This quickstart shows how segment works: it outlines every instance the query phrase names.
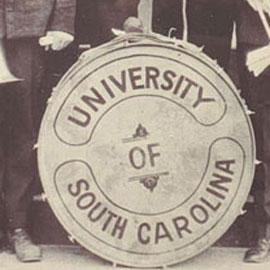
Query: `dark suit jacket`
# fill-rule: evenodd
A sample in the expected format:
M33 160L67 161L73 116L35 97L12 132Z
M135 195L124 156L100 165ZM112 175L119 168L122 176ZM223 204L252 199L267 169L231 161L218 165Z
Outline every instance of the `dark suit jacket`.
M233 25L235 14L235 0L187 0L188 35L188 40L196 45L205 47L204 51L213 58L217 59L221 65L226 67L228 63L230 48ZM167 36L170 28L175 27L177 31L174 36L178 38L182 38L183 27L182 4L182 0L153 0L153 31Z
M26 37L38 37L44 35L47 30L58 30L73 33L76 0L0 0L0 37L6 35L8 39L12 39Z
M248 3L243 1L244 0L236 0L238 1L237 6L237 32L238 42L241 43L245 43L251 45L255 45L259 46L266 45L269 43L269 39L268 39L265 31L259 17L258 13L251 8Z
M227 37L229 31L231 31L232 24L235 14L235 0L187 0L187 11L189 31L189 36L194 36L223 37ZM170 28L173 27L177 28L177 32L176 36L181 39L183 28L182 5L182 0L153 0L153 30L162 34L167 35Z
M76 30L76 36L79 43L91 44L92 46L96 46L108 41L115 37L114 36L111 31L111 28L123 29L123 24L125 20L130 16L137 16L137 8L140 0L77 0Z

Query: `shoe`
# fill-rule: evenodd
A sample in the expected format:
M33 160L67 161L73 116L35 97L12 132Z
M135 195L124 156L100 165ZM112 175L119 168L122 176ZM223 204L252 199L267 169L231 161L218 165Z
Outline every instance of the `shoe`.
M32 262L41 261L41 251L40 247L34 244L31 240L27 232L22 228L18 228L13 231L13 232L9 234L9 240L12 248L16 254L17 257L19 261L24 262Z
M259 239L257 245L247 251L244 258L244 262L249 262L258 263L265 262L268 256L269 249L270 247L269 243L267 239Z

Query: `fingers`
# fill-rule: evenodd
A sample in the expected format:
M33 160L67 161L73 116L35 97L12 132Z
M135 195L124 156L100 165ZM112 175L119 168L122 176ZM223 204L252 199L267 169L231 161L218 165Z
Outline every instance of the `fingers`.
M52 43L51 48L52 50L57 51L64 50L62 49L66 48L69 43L66 41L60 39L56 39L58 40L54 40L56 41Z
M39 38L39 45L43 47L44 47L45 51L48 51L49 50L51 45L52 45L53 41L52 37L51 37L47 35L46 36Z
M46 52L47 51L50 49L55 50L53 51L58 51L62 50L68 46L69 44L73 42L74 38L73 36L67 33L62 32L58 31L50 31L48 32L47 32L46 36L40 38L39 41L40 46L43 46Z

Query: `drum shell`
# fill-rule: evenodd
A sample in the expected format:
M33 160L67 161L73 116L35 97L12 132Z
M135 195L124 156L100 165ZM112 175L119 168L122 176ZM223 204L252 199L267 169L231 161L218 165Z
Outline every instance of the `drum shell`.
M229 227L239 214L248 194L253 179L255 154L254 136L246 109L234 85L222 69L212 60L195 48L186 48L177 44L145 36L136 35L123 40L119 39L92 51L71 68L67 75L61 80L45 113L40 132L38 153L41 178L51 206L62 224L71 235L83 246L102 257L121 264L140 267L149 267L169 265L188 259L204 250L216 241ZM152 136L154 130L156 135L150 145L156 144L156 140L160 140L164 144L168 143L166 152L171 152L158 168L159 173L168 166L170 175L175 175L170 181L182 181L177 185L172 185L177 192L168 191L165 184L154 185L155 181L148 179L153 191L146 187L146 183L140 180L136 188L138 194L133 194L133 187L125 189L126 180L114 180L127 178L126 166L119 165L124 161L116 161L114 149L118 147L118 141L124 152L128 140L133 139L137 131L142 123L142 129ZM99 201L119 217L126 218L131 225L125 239L108 240L108 235L98 239L94 236L100 235L90 223L85 227L83 222L73 216L86 215L72 205L78 203L79 197L73 203L66 196L61 181L83 170L83 175L92 179L90 186L96 184ZM95 128L89 128L83 133L69 127L65 121L80 98L88 92L87 84L100 90L95 84L112 76L121 82L121 78L130 78L129 70L135 68L132 74L134 86L131 79L125 91L119 85L117 94L113 97L107 93L104 109L100 114L91 114ZM141 83L147 79L137 80L134 76L145 78L147 68L152 67L151 72L157 70L164 75L166 71L174 71L179 83L182 74L185 79L191 79L197 84L196 89L200 92L200 86L209 90L206 97L219 100L217 107L198 113L193 108L196 104L196 95L188 99L186 88L178 89L177 98L166 90L162 91L171 81L163 81L157 88L151 80L153 90ZM211 172L229 178L231 170L236 175L231 190L216 196L211 207L206 208L204 202L210 202L211 194L206 192L212 180ZM177 232L177 218L183 222L189 214L188 222L194 222L197 232L187 228L182 233L187 235L181 238ZM206 209L210 224L202 228L199 222L194 221L195 205L203 214ZM230 150L236 153L236 161L239 157L239 168L233 170L234 164L230 158ZM162 185L162 189L154 204L149 199ZM110 181L115 181L118 188L114 189L105 181L110 175L114 175ZM199 184L189 187L187 179L200 178ZM179 152L172 151L175 142L183 147ZM224 209L213 211L225 199ZM176 159L185 164L187 169L180 169ZM201 162L201 149L205 151L205 162ZM192 159L196 165L204 164L201 169L190 164ZM138 240L135 236L141 233L142 240ZM165 238L168 242L157 247ZM120 199L129 193L128 200ZM184 145L195 145L191 150ZM184 189L176 189L182 185L186 185ZM152 153L158 149L152 146ZM109 167L107 175L102 174ZM188 239L189 233L195 236ZM177 175L188 176L183 179ZM161 116L156 118L150 118L154 115ZM217 160L226 162L217 164ZM223 199L225 193L230 195ZM177 91L175 83L173 90ZM114 140L118 133L120 137ZM163 180L164 175L158 175ZM148 192L145 199L144 192ZM187 143L181 144L184 139ZM169 193L172 199L167 198ZM153 242L145 244L148 240ZM92 155L97 157L92 160ZM102 139L104 132L106 136Z

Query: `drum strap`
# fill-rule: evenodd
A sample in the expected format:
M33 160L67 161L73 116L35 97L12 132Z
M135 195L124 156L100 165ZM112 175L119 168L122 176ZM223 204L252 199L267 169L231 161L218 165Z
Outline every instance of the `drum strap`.
M186 43L188 40L188 27L187 12L187 0L182 0L182 9L183 25L183 39Z

